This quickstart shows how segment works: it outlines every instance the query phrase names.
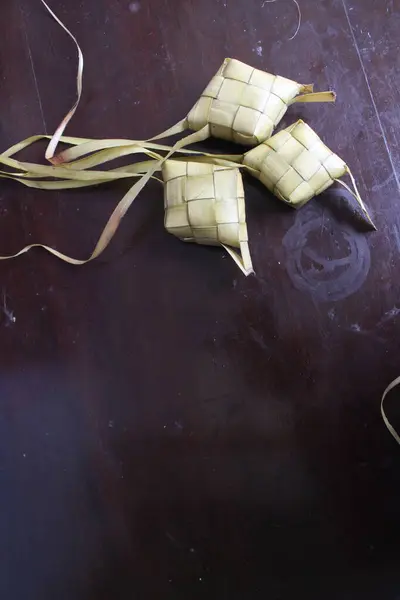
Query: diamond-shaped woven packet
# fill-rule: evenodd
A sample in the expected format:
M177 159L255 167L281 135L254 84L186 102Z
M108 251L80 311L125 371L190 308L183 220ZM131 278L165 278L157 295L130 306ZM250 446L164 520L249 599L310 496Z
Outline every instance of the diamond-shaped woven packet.
M249 275L253 270L248 241L243 183L239 168L219 166L203 163L169 160L164 163L162 171L164 182L165 229L183 241L201 244L223 246L241 269L245 275ZM236 252L233 248L240 249L240 254Z
M307 124L300 120L294 124L281 131L257 147L247 152L244 156L243 162L249 169L275 196L294 207L298 208L302 206L315 196L321 193L337 181L347 189L357 201L371 225L375 227L361 198L354 179L347 164L330 150ZM354 193L340 178L347 173L350 177L354 187Z
M272 134L273 130L283 117L289 105L298 101L311 102L331 102L335 100L335 94L331 92L312 93L313 85L303 85L294 81L259 70L235 59L227 58L210 82L193 108L189 113L187 120L190 129L197 131L208 125L210 129L211 136L250 146L258 144L269 138Z

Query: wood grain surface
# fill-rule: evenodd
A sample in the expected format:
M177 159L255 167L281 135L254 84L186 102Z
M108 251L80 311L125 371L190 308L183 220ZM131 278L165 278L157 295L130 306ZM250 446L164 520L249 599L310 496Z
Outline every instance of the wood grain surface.
M281 127L303 117L351 167L379 230L372 234L344 190L333 188L296 213L275 200L259 183L246 176L245 185L250 243L256 275L245 279L223 250L183 244L164 231L162 191L153 181L135 202L105 255L85 267L72 267L39 250L0 265L0 597L9 600L255 599L394 600L399 598L400 450L385 428L379 412L380 397L387 384L400 373L400 308L399 125L400 83L398 38L400 11L398 0L299 0L303 19L296 38L297 8L290 0L269 3L258 0L51 0L51 6L78 38L85 56L84 96L67 133L91 137L150 137L185 116L226 55L338 94L337 105L298 105L288 110ZM75 98L76 53L72 43L37 0L2 0L0 30L0 149L34 133L52 133ZM2 181L0 185L0 254L14 252L27 243L42 242L76 257L88 257L108 216L128 186L122 183L84 191L40 192ZM395 391L387 401L387 413L400 430L400 411ZM210 150L241 151L239 147L212 141L202 145ZM43 145L30 152L31 158L42 158Z

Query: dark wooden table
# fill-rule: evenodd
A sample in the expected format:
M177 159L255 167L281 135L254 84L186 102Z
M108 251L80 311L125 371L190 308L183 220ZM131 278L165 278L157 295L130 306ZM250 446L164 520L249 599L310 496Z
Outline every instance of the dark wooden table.
M384 426L379 411L380 393L399 372L400 310L399 126L400 79L398 47L400 11L398 0L299 0L303 18L298 35L290 41L297 24L296 6L289 0L265 3L260 0L52 0L51 5L79 39L86 58L84 97L68 133L93 137L147 137L182 119L226 55L258 67L338 93L337 105L296 106L287 113L282 126L303 116L351 166L379 229L371 234L346 194L333 188L296 214L278 202L261 186L246 177L247 213L256 276L245 278L221 249L185 245L163 231L162 191L152 182L132 208L113 243L101 259L82 268L68 266L39 250L1 265L0 432L0 597L9 600L256 599L397 600L400 593L400 450ZM0 149L34 133L52 132L75 98L75 47L36 0L2 0L0 34ZM24 244L41 241L80 258L89 255L103 224L128 185L114 185L80 192L38 193L4 180L0 184L1 254L16 251ZM395 392L388 401L388 413L400 429L400 414ZM43 154L43 145L32 153L38 160ZM210 149L226 148L212 141Z

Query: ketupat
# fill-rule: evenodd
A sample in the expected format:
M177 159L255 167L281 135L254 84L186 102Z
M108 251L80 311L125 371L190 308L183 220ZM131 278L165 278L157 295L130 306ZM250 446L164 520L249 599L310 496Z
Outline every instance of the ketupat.
M358 193L355 182L347 166L321 143L321 147L329 153L330 162L320 160L319 169L314 173L316 148L312 146L312 134L321 142L314 132L308 127L310 147L305 148L297 138L299 156L295 156L293 164L284 160L277 149L271 147L265 142L292 102L334 101L334 92L312 93L312 86L304 86L293 81L257 70L235 59L227 58L187 117L170 129L145 142L130 140L85 140L78 138L62 138L62 133L77 108L82 89L83 56L75 38L42 0L47 9L72 38L78 49L77 101L58 127L47 148L46 157L54 164L64 164L60 167L48 167L18 161L12 158L13 154L46 136L35 136L16 145L0 156L0 164L17 169L17 172L0 171L0 177L11 178L31 187L46 189L63 189L93 185L121 178L140 177L115 208L93 252L87 260L73 259L48 247L43 246L61 259L73 264L83 264L96 258L106 248L131 204L155 172L161 169L168 184L181 179L181 195L171 184L165 192L166 208L166 227L172 233L185 240L224 246L246 275L253 272L248 246L242 180L237 164L243 161L245 167L258 177L283 200L299 207L327 187L347 171L352 179L357 199L369 219L368 213ZM196 155L197 166L191 167L190 159L165 162L176 152L197 141L204 140L211 136L232 140L245 145L263 144L243 156L217 156L185 150L184 153ZM91 171L91 167L103 164L118 157L143 151L153 160L108 171ZM190 127L195 132L179 141L172 147L155 144L154 140L184 131ZM70 143L73 147L54 157L54 153L59 141ZM310 184L320 174L323 167L328 175L320 186ZM301 124L307 132L307 125L300 122L284 131L289 135ZM181 175L169 178L169 170L179 169ZM59 181L40 180L41 177L55 178ZM35 246L35 244L23 249L17 256ZM274 162L271 158L272 150L277 150ZM236 193L232 194L232 185L235 180ZM166 150L167 154L163 157L157 152ZM241 257L233 248L240 247ZM175 210L180 202L180 210Z
M336 181L348 189L359 204L371 225L375 228L365 205L360 196L354 179L347 164L330 150L313 130L301 120L281 131L257 147L244 154L243 163L277 198L298 209L315 196L323 192ZM340 178L347 173L350 176L354 187L354 193Z
M334 92L312 93L313 85L303 85L289 79L256 69L236 59L227 58L210 82L188 115L186 121L189 129L197 131L209 126L209 134L214 137L250 146L257 145L271 136L274 129L287 111L289 105L295 102L332 102L336 99Z
M241 156L233 157L243 165L232 162L230 156L220 156L190 151L192 158L167 160L162 167L165 189L166 227L169 232L186 241L224 246L231 256L246 275L253 272L248 243L242 180L239 168L245 168L259 179L279 198L297 209L337 181L346 187L358 201L371 224L368 212L360 197L353 178L346 164L326 147L314 131L302 121L298 121L269 140ZM2 174L31 187L39 187L45 189L63 189L93 185L121 178L134 177L160 169L160 155L153 150L171 150L168 146L145 150L153 160L106 171L85 170L87 166L98 165L102 160L83 159L75 163L81 170L73 170L74 163L63 167L49 167L16 161L10 157L28 142L19 143L0 157L0 163L25 171L20 175ZM72 264L83 264L97 257L105 249L115 233L119 223L143 186L141 178L120 202L110 218L100 238L95 250L87 260L73 259L47 248L50 252ZM339 179L347 172L351 176L354 186L355 194ZM69 181L39 181L39 176L66 177ZM77 138L62 138L67 142L79 146L88 142ZM240 249L241 255L234 251L235 247Z
M170 233L187 242L194 242L199 244L223 246L246 276L252 273L253 269L248 243L243 182L239 168L212 165L204 163L169 160L164 163L162 171L164 182L165 227ZM233 249L238 247L240 255Z
M234 157L187 151L193 158L167 160L162 168L165 185L166 229L186 241L224 246L231 256L246 275L253 272L249 251L245 218L243 186L239 168L245 168L258 178L283 201L298 208L326 189L337 180L350 191L360 204L370 223L372 223L366 208L360 197L353 178L346 164L326 147L314 131L302 121L299 121L243 155ZM94 171L89 168L107 161L111 156L106 152L106 160L98 154L63 167L52 167L20 162L11 158L15 153L39 138L36 137L16 145L0 156L0 163L22 170L21 175L5 173L0 176L11 178L31 187L39 187L45 189L63 189L93 185L121 178L146 176L160 169L160 156L155 150L171 151L171 147L152 144L153 149L133 149L146 152L153 160L106 171ZM97 257L105 249L115 233L119 223L145 182L141 178L120 202L110 218L100 238L95 250L87 260L76 260L46 247L50 252L72 264L83 264ZM348 171L354 185L355 194L339 179ZM64 141L78 147L92 142L78 138L63 138ZM39 180L40 176L69 178L63 181ZM238 187L233 193L233 180ZM232 249L240 248L241 256Z

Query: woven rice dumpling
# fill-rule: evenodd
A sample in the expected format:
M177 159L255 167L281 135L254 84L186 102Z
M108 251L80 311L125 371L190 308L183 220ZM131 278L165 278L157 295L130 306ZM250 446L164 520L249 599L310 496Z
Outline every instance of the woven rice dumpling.
M296 208L301 207L315 196L321 193L337 181L349 189L347 185L339 179L347 173L351 176L356 193L349 190L359 203L368 220L373 224L366 208L359 194L350 170L344 161L331 151L305 122L301 120L281 131L257 147L244 154L243 162L258 179L276 196L281 200Z
M244 191L241 173L238 168L219 166L203 163L169 160L164 163L162 171L164 183L165 229L184 241L210 245L220 245L224 247L246 275L253 272L252 263L249 251L245 210ZM233 248L240 249L240 255Z
M313 86L300 84L294 81L259 70L235 59L227 58L210 82L195 105L189 113L187 119L188 127L197 132L209 124L209 134L214 137L236 142L245 145L255 145L261 143L271 136L273 130L282 118L290 104L299 101L325 101L331 102L335 100L335 94L331 92L312 93Z

